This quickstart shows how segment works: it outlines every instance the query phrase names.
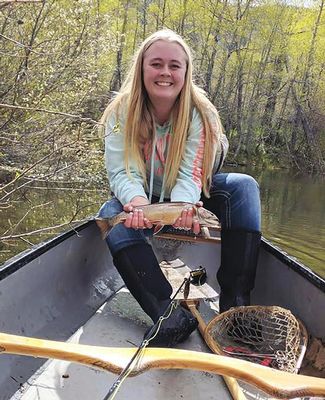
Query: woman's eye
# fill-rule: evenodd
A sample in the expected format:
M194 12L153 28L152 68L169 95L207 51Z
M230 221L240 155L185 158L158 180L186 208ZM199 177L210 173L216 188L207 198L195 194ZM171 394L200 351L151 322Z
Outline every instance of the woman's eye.
M152 63L151 65L156 68L158 68L162 65L159 63Z

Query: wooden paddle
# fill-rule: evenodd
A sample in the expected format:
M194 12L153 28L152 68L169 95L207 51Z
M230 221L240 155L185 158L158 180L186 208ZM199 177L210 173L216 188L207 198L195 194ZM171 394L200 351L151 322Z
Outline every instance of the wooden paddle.
M228 376L222 376L234 400L247 400L247 399L237 381L235 378ZM205 322L197 309L198 302L194 300L185 300L184 303L189 309L193 315L198 321L199 325L198 327L201 334L204 340L205 340L206 323ZM216 352L215 348L210 348L216 355L221 353Z
M291 398L309 396L325 396L325 379L311 377L283 372L238 359L193 351L161 348L147 348L141 358L141 363L135 366L130 375L136 375L150 369L190 369L202 371L228 376L245 381L259 388L274 397L281 398ZM59 359L79 363L118 374L123 370L137 349L101 347L45 340L18 336L0 333L0 352L38 357Z

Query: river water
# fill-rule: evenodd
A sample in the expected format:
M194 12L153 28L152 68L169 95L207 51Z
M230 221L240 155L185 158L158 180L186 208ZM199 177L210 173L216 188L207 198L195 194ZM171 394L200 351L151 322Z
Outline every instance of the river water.
M237 168L228 170L248 173L253 176L258 182L260 186L262 209L262 232L264 237L268 239L290 255L293 256L309 267L315 272L325 278L325 182L323 178L298 175L286 170L248 169L239 169Z
M264 236L289 254L295 257L321 276L325 278L325 189L324 180L307 176L296 175L286 170L246 169L231 168L227 167L227 171L242 172L250 173L259 183L261 192L262 210L262 231ZM61 183L50 187L35 186L31 188L27 188L15 198L15 202L8 208L0 208L0 236L16 235L45 227L59 225L75 218L80 220L94 214L101 203L108 198L108 189L101 190L90 188L71 187L69 183L65 184ZM27 235L17 240L7 240L0 243L0 264L15 254L48 237L49 232L43 232L31 236ZM51 231L52 236L56 233L68 228L60 227Z
M252 170L251 173L260 184L262 208L262 229L263 235L288 253L301 261L321 276L325 277L325 190L324 179L317 177L303 176L282 170Z

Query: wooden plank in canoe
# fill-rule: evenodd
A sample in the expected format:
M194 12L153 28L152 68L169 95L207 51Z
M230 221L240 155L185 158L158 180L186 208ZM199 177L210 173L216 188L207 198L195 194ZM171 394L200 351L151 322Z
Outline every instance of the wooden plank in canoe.
M173 296L183 282L185 277L189 277L189 274L191 270L180 258L170 261L161 261L160 265L163 272L173 288ZM206 282L205 284L198 286L191 285L188 299L209 299L215 301L217 301L219 297L218 293L210 286ZM176 299L184 299L184 295L181 291L176 297Z

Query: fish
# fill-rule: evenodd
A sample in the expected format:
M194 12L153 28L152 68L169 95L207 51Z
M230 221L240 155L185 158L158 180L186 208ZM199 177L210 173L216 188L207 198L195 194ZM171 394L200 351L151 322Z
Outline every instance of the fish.
M191 208L193 209L193 217L197 218L202 232L204 236L209 236L206 229L211 228L220 229L220 223L217 217L210 211L203 207L199 207L192 203L184 202L163 202L134 207L133 209L143 210L144 218L147 218L152 224L156 226L155 233L157 233L166 225L173 225L180 216L183 210ZM120 223L124 223L129 213L124 211L111 218L105 218L95 217L96 222L101 231L103 239L105 238L113 227Z

